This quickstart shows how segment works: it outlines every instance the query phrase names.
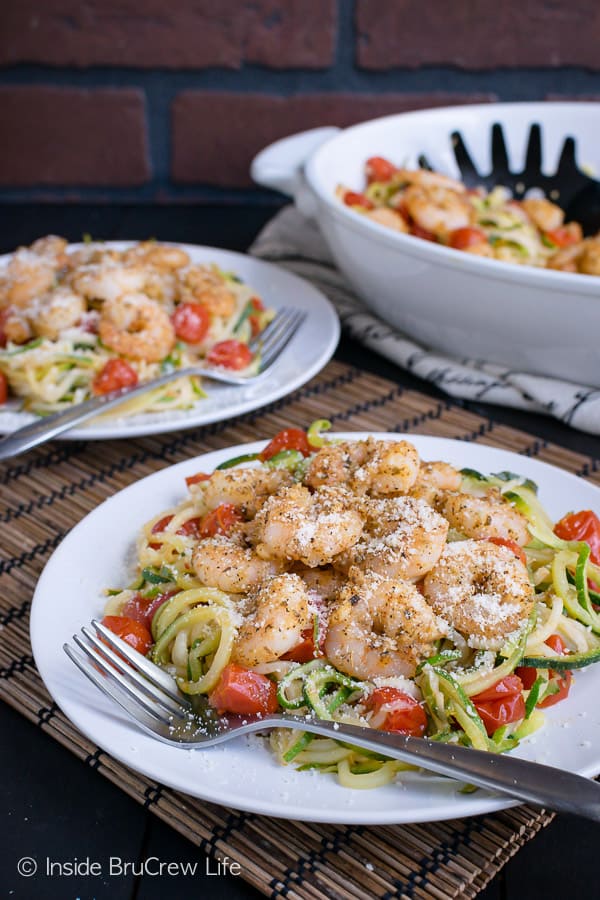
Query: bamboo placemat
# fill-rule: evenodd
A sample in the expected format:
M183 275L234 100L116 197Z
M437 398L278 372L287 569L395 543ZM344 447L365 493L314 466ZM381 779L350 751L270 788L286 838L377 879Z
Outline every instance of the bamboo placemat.
M29 601L45 561L69 529L102 500L134 481L165 466L213 449L269 436L284 427L303 425L326 415L337 429L424 433L497 446L545 460L598 483L600 479L595 461L443 402L334 361L307 386L256 413L180 434L125 441L53 444L52 449L42 448L0 470L0 516L3 557L0 561L0 697L210 855L240 862L243 877L271 898L358 900L377 898L473 898L517 850L553 818L525 806L482 817L429 824L381 827L333 826L276 820L219 807L179 794L128 769L88 741L66 719L46 691L34 665L29 638Z

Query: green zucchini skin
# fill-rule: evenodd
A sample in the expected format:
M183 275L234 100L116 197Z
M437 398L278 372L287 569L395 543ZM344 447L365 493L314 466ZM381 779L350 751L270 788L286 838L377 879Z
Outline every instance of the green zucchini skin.
M552 669L556 671L567 671L572 669L583 668L600 661L600 646L590 651L579 653L567 654L563 656L549 657L526 657L520 662L520 666L547 669Z

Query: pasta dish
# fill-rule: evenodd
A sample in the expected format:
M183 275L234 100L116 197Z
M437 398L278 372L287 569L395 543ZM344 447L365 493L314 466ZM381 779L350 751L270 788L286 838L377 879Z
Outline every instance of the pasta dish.
M544 710L568 697L574 670L600 660L600 519L591 511L569 513L553 524L540 502L535 483L509 471L486 475L439 461L423 462L411 442L372 437L356 441L327 439L328 422L319 419L307 431L291 428L278 433L260 452L228 460L211 473L199 472L187 479L187 496L178 506L158 512L143 528L137 544L137 572L130 586L109 588L104 624L175 677L181 691L191 696L203 695L217 712L259 716L282 711L455 743L493 752L508 751L544 724ZM268 737L278 762L334 774L347 787L373 787L388 783L408 765L329 739L279 728Z
M22 408L44 416L83 401L92 395L112 392L203 361L251 375L259 363L248 347L250 339L259 335L274 315L248 285L216 266L193 264L184 248L145 241L120 251L102 243L89 241L73 248L63 238L48 236L12 254L0 273L0 405L10 397L21 399ZM199 377L182 377L120 405L119 415L189 408L204 396Z
M600 235L584 239L581 225L574 221L564 223L564 211L549 199L531 196L519 201L513 197L507 188L498 186L488 193L484 188L467 189L463 183L438 172L422 169L413 170L397 167L383 157L371 157L365 164L366 185L362 193L340 186L337 191L339 200L356 212L385 227L479 256L517 264L537 266L565 272L600 275Z

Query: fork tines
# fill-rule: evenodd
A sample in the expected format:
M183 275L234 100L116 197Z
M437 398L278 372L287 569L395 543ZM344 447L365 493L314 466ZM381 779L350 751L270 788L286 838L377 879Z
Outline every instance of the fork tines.
M286 307L277 313L274 318L264 331L250 342L249 347L252 353L261 352L261 370L266 369L285 348L306 317L306 313L293 307Z
M184 720L192 711L191 704L181 695L173 678L96 620L91 623L96 633L86 627L82 627L82 635L72 635L78 651L66 642L63 646L65 652L82 673L100 690L117 703L138 721L145 720L147 727L152 729L160 725L169 727L176 720Z

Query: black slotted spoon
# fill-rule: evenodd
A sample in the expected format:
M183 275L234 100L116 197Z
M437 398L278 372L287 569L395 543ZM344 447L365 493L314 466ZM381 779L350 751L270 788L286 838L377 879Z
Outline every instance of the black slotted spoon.
M452 148L463 182L470 188L482 186L489 190L499 185L509 188L516 199L521 199L533 188L539 189L552 201L564 209L566 221L578 221L582 227L585 236L595 234L600 228L600 182L583 172L578 166L576 160L576 143L573 137L567 136L564 141L556 171L549 176L542 171L542 152L541 127L538 123L531 124L527 145L524 169L520 172L511 172L503 129L501 123L494 123L491 130L491 148L492 170L486 175L481 174L475 165L460 132L456 131L451 134ZM422 154L417 161L422 168L433 169L427 158Z

